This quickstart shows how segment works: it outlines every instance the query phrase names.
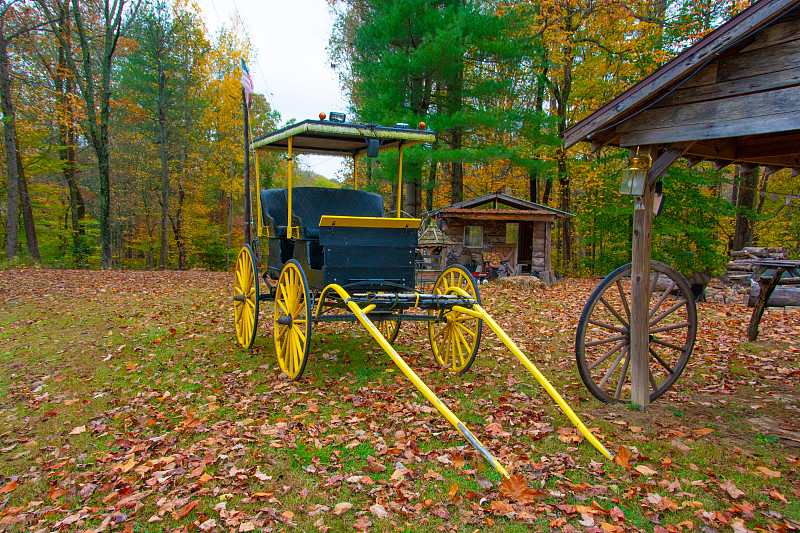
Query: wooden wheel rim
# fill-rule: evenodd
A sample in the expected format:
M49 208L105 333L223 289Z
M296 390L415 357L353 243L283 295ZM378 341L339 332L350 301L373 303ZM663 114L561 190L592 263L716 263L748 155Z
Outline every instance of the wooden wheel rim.
M440 322L430 322L428 326L429 337L434 358L439 365L453 372L465 373L472 366L480 343L483 321L475 317L454 311L438 311L445 320ZM447 268L439 277L433 286L433 294L447 294L451 287L458 287L466 292L480 304L480 295L476 284L470 272L460 265L455 265ZM433 310L429 314L435 314L438 312Z
M576 336L576 357L581 378L591 393L603 402L630 403L630 283L631 265L627 264L612 272L595 289L587 302L580 319ZM689 285L680 273L668 265L653 261L650 269L651 291L649 309L649 360L650 402L659 398L673 385L683 371L693 350L697 326L696 306Z
M235 264L234 277L234 320L237 338L241 346L247 349L251 348L254 342L257 327L259 304L259 294L258 271L250 245L245 244L240 250Z
M307 363L309 348L311 305L306 277L301 267L297 261L291 260L285 264L280 275L276 290L274 312L274 334L276 355L282 372L286 373L291 380L296 380L301 377Z

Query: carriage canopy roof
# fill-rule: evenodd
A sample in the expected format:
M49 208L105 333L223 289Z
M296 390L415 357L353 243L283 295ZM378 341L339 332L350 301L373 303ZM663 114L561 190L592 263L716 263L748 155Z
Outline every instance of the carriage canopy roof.
M380 152L396 150L401 146L405 147L434 142L436 138L435 132L428 130L416 130L402 127L389 127L370 124L341 123L328 121L304 120L255 139L251 144L252 149L286 152L288 148L288 139L292 137L292 149L294 153L346 156L364 156L367 151L367 140L372 138L380 140Z

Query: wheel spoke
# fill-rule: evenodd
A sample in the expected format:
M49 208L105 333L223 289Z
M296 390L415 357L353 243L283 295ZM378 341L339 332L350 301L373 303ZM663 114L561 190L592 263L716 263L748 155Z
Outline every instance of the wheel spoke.
M676 285L676 281L672 280L670 285L667 290L663 293L654 307L650 311L648 316L648 320L650 320L666 299L672 292Z
M687 300L683 299L654 319L650 321L648 327L650 328L680 308L687 304Z
M649 351L652 356L667 370L670 375L674 374L674 370L657 354L653 348L649 348Z
M597 360L588 366L590 371L597 367L597 366L601 364L609 357L627 345L627 340L623 340L622 342L618 343L615 347L608 351L602 356Z
M684 348L680 346L664 341L661 340L657 338L654 338L650 341L658 344L672 349L677 351L681 351L682 352Z
M626 295L624 290L622 286L621 280L617 280L616 284L626 315L627 319L630 320L630 309Z
M629 328L628 322L620 315L618 311L612 307L605 298L601 296L600 300L611 313L622 323L625 328Z
M584 344L587 348L601 345L628 339L628 335L619 335L617 336L607 337L607 338L589 342Z
M599 386L602 390L606 383L618 366L623 357L628 350L623 350L617 357L611 366L606 372L599 384Z
M593 325L621 333L627 334L628 330L624 327L620 327L604 323L597 320L591 320L591 318L588 322Z
M675 325L663 326L658 328L650 329L649 333L652 334L670 331L678 329L687 328L692 325L688 322L682 322L684 323L673 324Z
M630 357L630 352L627 346L624 351L625 355L625 359L622 371L616 387L614 398L618 400L620 397L621 393L627 374L627 370L629 365Z

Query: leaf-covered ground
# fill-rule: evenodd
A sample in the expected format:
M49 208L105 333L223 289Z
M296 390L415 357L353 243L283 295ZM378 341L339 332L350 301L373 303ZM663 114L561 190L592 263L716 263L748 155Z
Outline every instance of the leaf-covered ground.
M485 306L618 458L608 462L580 437L524 368L487 331L475 367L465 375L451 375L435 368L422 325L404 324L397 342L399 352L515 476L505 483L413 388L365 332L352 324L322 324L313 327L311 357L305 376L295 384L281 378L272 345L271 309L264 309L255 348L248 352L238 347L232 325L231 274L203 272L110 272L31 269L0 272L0 531L466 531L791 531L800 529L800 391L800 312L771 309L765 314L758 343L745 343L749 308L702 302L697 346L690 365L673 390L644 413L595 401L580 382L571 348L580 312L596 281L568 280L544 292L520 293L489 286L482 289Z

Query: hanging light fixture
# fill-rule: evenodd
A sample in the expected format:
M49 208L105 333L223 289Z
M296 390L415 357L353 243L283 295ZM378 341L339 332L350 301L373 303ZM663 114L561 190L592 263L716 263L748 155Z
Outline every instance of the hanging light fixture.
M652 165L652 157L648 154L638 154L638 148L635 156L630 159L630 166L622 171L622 177L620 189L621 194L640 196L643 195L648 171Z

